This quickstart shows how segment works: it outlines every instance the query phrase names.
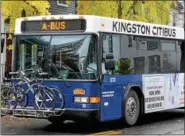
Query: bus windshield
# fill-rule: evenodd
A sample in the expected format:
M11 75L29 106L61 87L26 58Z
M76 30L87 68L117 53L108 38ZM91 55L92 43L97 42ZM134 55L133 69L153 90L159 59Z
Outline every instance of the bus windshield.
M92 80L97 78L97 71L96 38L94 35L63 35L41 36L27 36L17 36L16 39L15 62L15 70L23 70L32 69L40 67L44 72L48 72L50 79L88 79Z

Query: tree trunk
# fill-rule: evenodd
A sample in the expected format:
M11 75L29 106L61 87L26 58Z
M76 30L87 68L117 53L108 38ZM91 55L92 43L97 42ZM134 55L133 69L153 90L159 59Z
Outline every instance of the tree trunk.
M23 8L21 15L21 17L26 17L26 12Z
M121 0L116 1L118 2L118 18L120 19L122 16L122 11Z

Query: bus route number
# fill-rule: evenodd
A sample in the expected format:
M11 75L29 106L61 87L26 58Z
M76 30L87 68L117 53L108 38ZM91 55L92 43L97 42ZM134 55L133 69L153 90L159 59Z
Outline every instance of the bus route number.
M49 30L47 29L52 30L64 30L66 27L66 23L64 21L56 22L52 21L54 22L47 22L49 23L44 22L42 25L42 30Z

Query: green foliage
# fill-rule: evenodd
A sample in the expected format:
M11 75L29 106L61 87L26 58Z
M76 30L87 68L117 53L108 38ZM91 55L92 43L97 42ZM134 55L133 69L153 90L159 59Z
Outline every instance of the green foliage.
M66 5L68 5L69 6L72 2L72 0L66 0Z
M176 1L151 1L147 0L143 1L133 0L126 1L120 0L116 0L114 1L78 1L77 12L79 14L95 15L99 15L107 17L121 18L123 19L139 21L152 23L161 24L169 24L170 20L170 10L173 4L174 6L176 5Z
M127 58L123 58L119 59L116 63L117 63L117 68L114 72L114 73L125 74L131 74L133 70L131 67L131 60Z
M34 1L26 0L24 1L2 1L1 4L3 16L4 19L10 19L10 27L9 31L12 32L14 31L15 22L16 18L23 17L23 9L25 12L25 16L33 16L44 15L48 15L50 14L48 10L50 5L49 6L49 2L46 0L38 1Z

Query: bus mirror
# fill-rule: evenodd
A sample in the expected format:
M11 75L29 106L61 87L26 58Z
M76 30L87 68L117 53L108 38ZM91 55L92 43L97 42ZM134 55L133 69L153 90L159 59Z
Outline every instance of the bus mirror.
M4 43L4 39L1 39L1 53L3 53Z
M105 69L108 70L114 70L115 69L115 65L114 56L113 54L106 54L105 59Z
M114 59L114 55L112 54L106 54L105 57L106 60Z

